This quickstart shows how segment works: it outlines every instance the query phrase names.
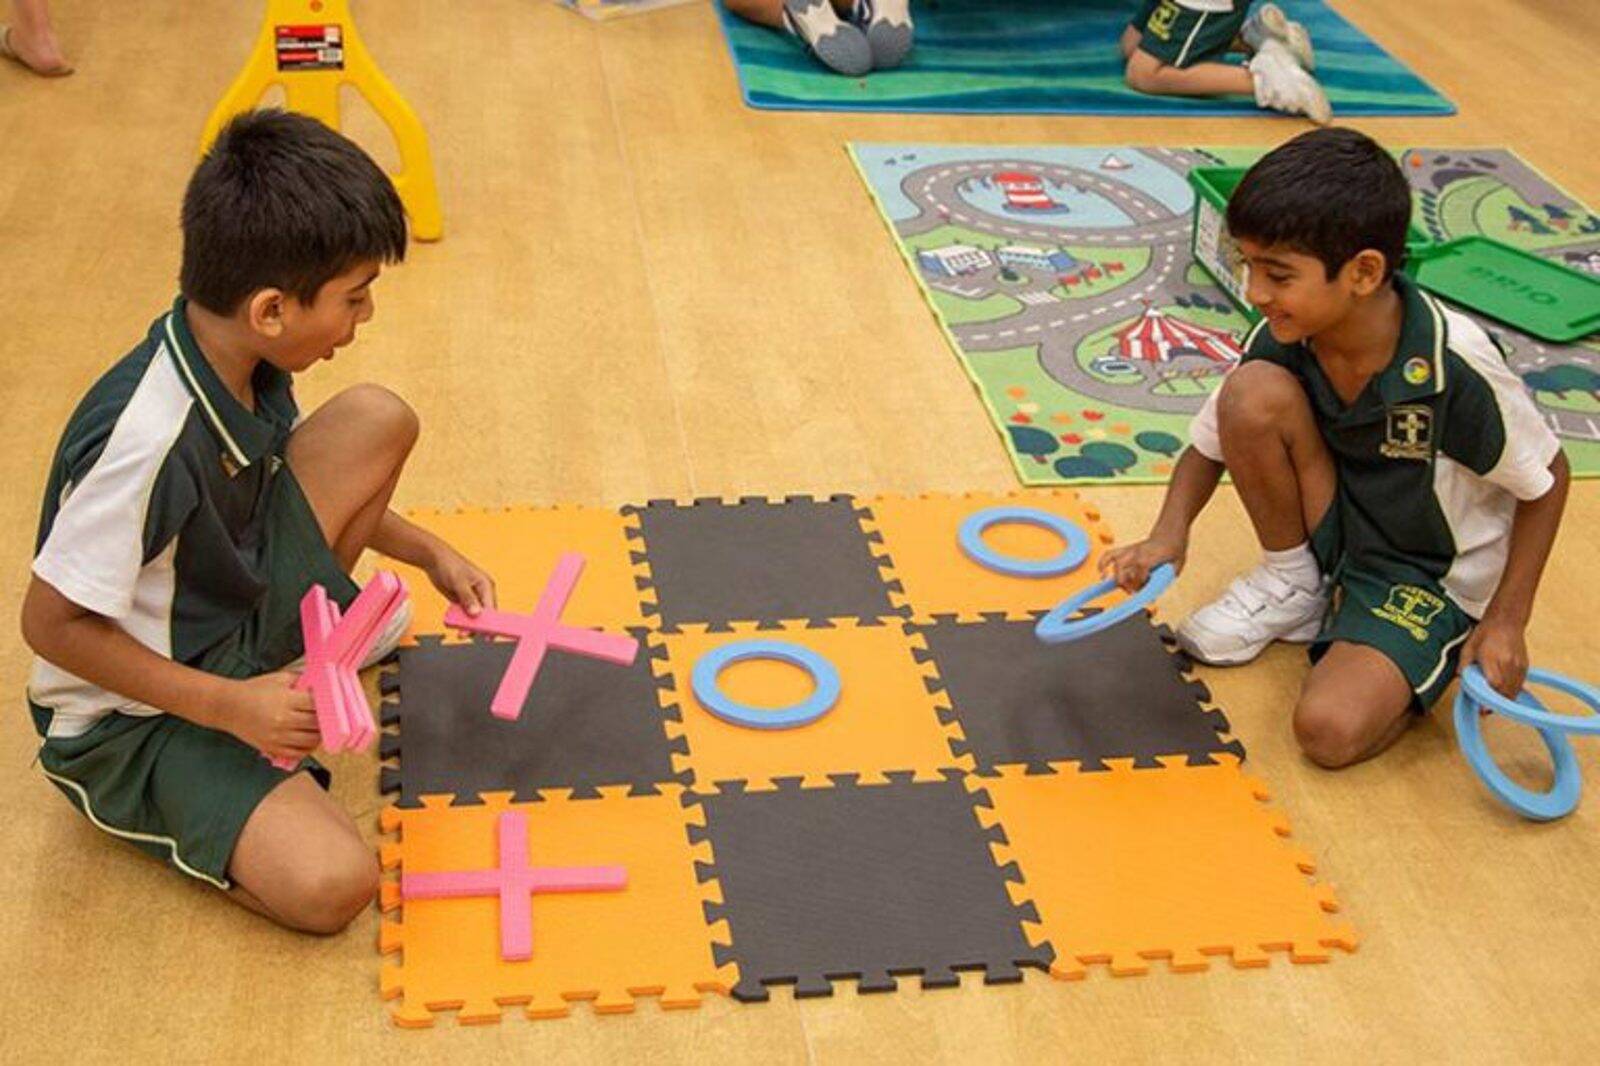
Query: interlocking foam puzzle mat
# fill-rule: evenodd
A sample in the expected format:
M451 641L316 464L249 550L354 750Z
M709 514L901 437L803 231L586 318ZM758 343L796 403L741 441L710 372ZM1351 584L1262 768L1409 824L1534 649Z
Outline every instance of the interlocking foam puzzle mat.
M1134 0L1011 0L940 0L913 4L917 41L903 66L854 79L831 72L811 58L789 34L743 21L716 4L747 105L762 109L915 112L1169 115L1260 115L1252 100L1244 97L1203 99L1148 96L1127 88L1117 42L1138 5ZM1321 0L1278 0L1288 14L1306 26L1315 44L1318 76L1337 115L1443 115L1455 112L1450 102Z
M402 570L417 600L414 630L382 683L384 815L381 988L399 1025L428 1026L444 1011L465 1023L497 1021L508 1008L538 1019L566 1015L577 1000L600 1012L628 1012L642 996L669 1008L696 1006L707 991L755 1002L785 984L798 996L827 995L839 979L879 992L914 974L925 988L952 985L968 970L993 983L1019 980L1026 967L1073 979L1095 964L1130 975L1163 958L1176 971L1204 969L1213 955L1254 967L1278 952L1305 963L1357 946L1328 888L1309 879L1314 865L1240 763L1244 751L1170 639L1143 614L1074 644L1046 648L1031 631L1045 611L1092 581L1111 534L1094 508L1064 489L1007 495L662 501L614 510L579 507L419 513L413 518L450 539L497 576L502 611L532 612L560 555L582 551L587 564L560 622L634 636L642 647L631 667L548 651L515 721L488 713L512 643L432 633L444 611L420 574ZM798 644L831 662L843 682L837 704L815 723L784 731L747 728L708 714L689 678L706 653L754 637ZM1074 573L1046 578L1007 577L969 562L956 541L961 522L982 508L1023 504L1067 518L1088 534L1090 558ZM527 868L624 867L624 890L533 893L531 956L502 957L503 922L528 920ZM788 663L754 660L729 666L719 678L725 695L753 707L782 707L806 697L812 681ZM985 538L995 550L1025 559L1052 556L1061 546L1049 532L1017 523L993 527ZM403 879L462 873L511 894L403 899Z
M1165 481L1187 438L1188 421L1237 360L1246 321L1190 254L1192 190L1185 176L1195 166L1248 165L1263 149L1008 147L853 144L851 152L911 271L1000 431L1023 484ZM1600 218L1507 150L1414 148L1398 155L1415 191L1415 222L1436 241L1483 234L1582 271L1600 274ZM1600 477L1600 334L1567 346L1546 343L1483 317L1563 443L1576 476Z

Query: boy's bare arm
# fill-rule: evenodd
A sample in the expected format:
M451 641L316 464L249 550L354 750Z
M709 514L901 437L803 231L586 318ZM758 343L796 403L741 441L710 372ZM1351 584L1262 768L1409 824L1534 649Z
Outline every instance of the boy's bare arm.
M497 605L494 582L489 574L469 561L440 537L416 525L390 509L385 512L372 537L370 548L389 557L423 570L440 592L472 614Z
M198 724L230 734L273 756L295 756L314 750L318 740L317 724L310 693L290 689L294 676L282 672L244 681L229 680L176 662L146 647L110 619L84 609L35 575L26 592L21 619L24 641L45 660L99 687Z
M1225 468L1223 464L1207 458L1191 445L1180 456L1157 519L1146 540L1110 551L1101 560L1101 572L1110 571L1119 586L1128 591L1136 591L1145 584L1150 570L1164 562L1172 562L1180 571L1185 561L1190 526L1212 497Z
M1506 564L1498 587L1479 624L1462 650L1461 669L1477 661L1492 687L1511 698L1521 690L1529 663L1523 634L1531 615L1536 592L1560 525L1570 483L1570 468L1564 453L1559 452L1549 468L1555 481L1542 497L1518 502L1511 529Z

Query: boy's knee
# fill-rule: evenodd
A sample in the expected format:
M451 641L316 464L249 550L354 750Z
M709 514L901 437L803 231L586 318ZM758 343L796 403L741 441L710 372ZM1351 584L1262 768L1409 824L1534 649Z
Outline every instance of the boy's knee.
M1148 94L1155 94L1161 92L1160 63L1147 53L1140 51L1135 43L1133 50L1129 53L1124 76L1125 84L1135 91Z
M1223 383L1218 399L1217 418L1222 429L1255 429L1279 426L1285 414L1296 406L1307 404L1303 389L1294 376L1283 368L1265 361L1253 361L1242 364L1229 373Z
M378 891L379 871L374 857L363 848L352 846L335 857L292 876L291 902L282 916L288 923L303 931L323 935L336 934L346 928L371 902Z
M1308 693L1302 695L1295 709L1293 723L1297 743L1308 758L1325 769L1338 769L1359 761L1363 754L1366 740L1362 733L1359 717L1345 701Z
M407 453L417 440L420 430L420 421L416 413L406 401L387 388L374 384L361 384L348 388L336 398L348 417L358 423L367 431Z

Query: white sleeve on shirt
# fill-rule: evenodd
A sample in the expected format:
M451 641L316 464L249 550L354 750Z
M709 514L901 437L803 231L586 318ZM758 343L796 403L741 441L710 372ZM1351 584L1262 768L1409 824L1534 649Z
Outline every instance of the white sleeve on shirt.
M1220 385L1210 393L1200 410L1191 421L1189 428L1189 440L1192 447L1206 458L1221 464L1223 459L1217 412L1218 401L1221 391Z
M155 358L113 426L105 446L88 471L67 488L48 535L33 562L32 572L77 605L109 618L120 619L130 614L136 584L148 550L145 541L148 507L160 473L185 424L192 401L167 358Z
M1503 429L1504 445L1496 463L1479 475L1523 501L1541 498L1555 483L1549 468L1560 449L1560 442L1543 417L1520 377L1507 364L1502 354L1479 325L1454 310L1444 309L1450 349L1470 366L1490 387Z

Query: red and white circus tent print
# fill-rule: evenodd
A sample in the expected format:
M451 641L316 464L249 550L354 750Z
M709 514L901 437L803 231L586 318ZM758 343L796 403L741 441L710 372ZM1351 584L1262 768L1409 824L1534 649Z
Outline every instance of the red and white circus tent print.
M1243 353L1236 336L1231 332L1203 326L1182 319L1174 318L1148 305L1143 314L1117 336L1122 358L1130 362L1166 363L1181 355L1197 355L1220 364L1231 365L1241 360Z

